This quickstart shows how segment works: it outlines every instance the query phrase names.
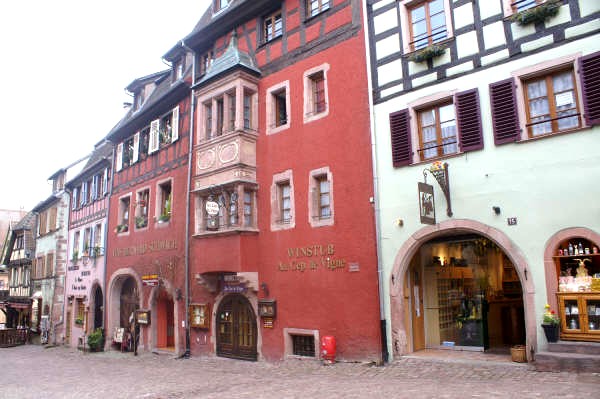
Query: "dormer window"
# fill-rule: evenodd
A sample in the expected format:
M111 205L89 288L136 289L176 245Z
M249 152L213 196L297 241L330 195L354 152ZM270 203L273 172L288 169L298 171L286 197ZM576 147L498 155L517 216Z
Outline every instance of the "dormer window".
M140 109L145 99L144 96L144 91L142 88L139 93L136 95L134 103L134 110L136 110Z
M182 79L184 70L184 58L182 58L174 63L173 66L173 80L174 82L179 80Z
M213 14L215 14L228 7L231 2L231 0L213 0Z

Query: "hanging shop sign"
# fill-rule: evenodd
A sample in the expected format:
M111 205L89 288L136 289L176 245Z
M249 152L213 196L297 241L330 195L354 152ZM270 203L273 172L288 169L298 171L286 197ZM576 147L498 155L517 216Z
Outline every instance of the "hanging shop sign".
M190 327L194 328L209 329L210 327L210 309L209 304L205 303L192 303L189 307L190 322L189 320Z
M419 182L418 184L419 202L420 216L420 220L422 224L428 224L432 225L436 223L435 214L435 207L433 186L429 185L425 183Z
M137 324L145 325L149 325L151 319L150 314L151 316L150 310L136 310L135 315Z

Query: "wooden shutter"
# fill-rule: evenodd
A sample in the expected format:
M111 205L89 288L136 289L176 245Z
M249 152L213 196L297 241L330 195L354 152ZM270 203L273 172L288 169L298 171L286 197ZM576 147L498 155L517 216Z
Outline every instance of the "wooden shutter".
M412 149L410 127L410 117L408 109L407 109L390 114L389 118L390 120L391 144L393 166L396 167L408 165L412 163Z
M87 185L88 187L87 181L84 181L82 184L81 188L80 203L81 206L85 205L87 201L87 194L88 196Z
M483 139L481 117L479 102L478 89L473 89L456 94L456 102L457 123L460 140L460 149L464 152L483 149Z
M600 52L596 52L580 58L579 61L579 72L581 79L584 114L586 124L591 126L600 124Z
M102 191L103 189L103 195L107 195L108 191L108 168L105 168L104 171L103 186Z
M139 153L140 135L140 131L136 132L133 138L133 156L132 163L138 162L139 158Z
M153 153L157 151L159 147L159 125L160 121L161 120L157 119L151 122L150 126L149 141L149 145L148 152L149 154Z
M123 149L124 145L123 143L119 143L117 146L116 155L116 164L115 166L117 171L118 171L122 170L123 164Z
M95 201L97 199L98 195L98 180L99 176L98 175L94 175L92 179L91 197L92 201Z
M492 120L495 144L499 145L520 140L521 131L518 118L518 111L516 97L516 87L513 77L505 80L490 84L490 96L492 112Z
M179 106L178 106L173 109L172 118L172 127L171 142L175 142L178 138L179 137L178 133L179 125Z

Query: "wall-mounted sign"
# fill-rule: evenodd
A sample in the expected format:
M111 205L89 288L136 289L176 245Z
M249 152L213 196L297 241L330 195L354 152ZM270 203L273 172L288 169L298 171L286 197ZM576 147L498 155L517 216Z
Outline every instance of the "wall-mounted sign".
M153 274L151 275L143 275L142 278L142 284L145 286L157 286L159 283L159 278L158 274Z
M335 247L334 244L316 244L307 246L288 248L287 253L288 259L285 261L279 261L278 270L283 272L294 271L304 272L309 270L315 271L321 268L331 271L345 269L347 265L346 259L336 257Z
M418 182L419 205L420 213L420 220L422 224L428 224L432 225L436 223L435 216L435 210L434 195L433 186L426 184L427 183Z
M137 310L135 314L136 316L136 323L138 324L145 325L149 325L151 320L150 315L150 310Z
M219 205L217 202L213 201L207 201L205 205L205 208L208 215L214 216L218 214L219 212Z
M209 304L199 303L190 304L189 311L190 322L190 327L196 328L209 329L210 327L210 309Z
M242 293L247 291L246 283L242 281L241 277L234 274L230 275L223 275L223 293Z
M258 312L260 317L275 317L276 315L276 300L272 299L259 299L258 302Z
M177 250L178 248L176 240L155 240L148 242L139 244L135 246L120 248L115 248L112 253L114 257L120 257L142 255L148 253L160 251L171 250Z

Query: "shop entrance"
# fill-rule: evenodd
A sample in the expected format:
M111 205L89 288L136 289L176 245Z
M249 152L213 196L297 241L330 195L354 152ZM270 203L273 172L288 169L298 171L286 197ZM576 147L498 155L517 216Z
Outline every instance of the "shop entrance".
M478 235L443 237L431 240L422 245L413 258L404 281L410 304L405 316L411 318L405 322L411 327L413 352L424 348L501 352L509 353L511 346L526 342L522 288L515 268L504 252L489 239Z
M93 330L103 327L103 297L102 290L98 285L94 292L94 297L93 320Z
M164 289L161 289L158 295L156 307L157 348L174 350L175 345L174 332L174 304L172 299Z
M217 355L221 356L246 360L257 360L257 332L256 317L249 301L243 295L233 294L224 298L219 306L217 314Z
M120 327L123 327L127 330L129 330L131 322L133 319L134 313L139 307L139 296L136 282L133 277L128 277L123 284L120 297Z

